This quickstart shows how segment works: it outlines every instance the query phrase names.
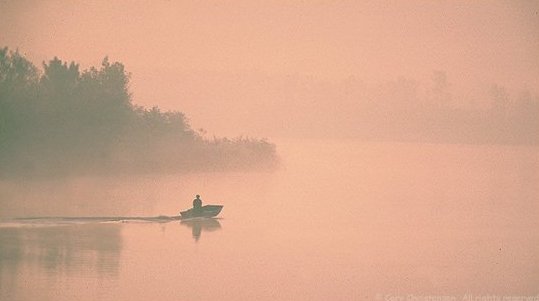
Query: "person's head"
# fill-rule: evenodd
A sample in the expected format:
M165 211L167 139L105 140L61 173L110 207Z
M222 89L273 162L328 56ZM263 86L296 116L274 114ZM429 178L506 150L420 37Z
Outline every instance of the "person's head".
M200 197L200 195L196 195L196 198L199 199Z

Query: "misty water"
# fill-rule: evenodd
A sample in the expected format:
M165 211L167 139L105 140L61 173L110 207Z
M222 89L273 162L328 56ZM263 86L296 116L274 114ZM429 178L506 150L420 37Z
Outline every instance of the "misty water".
M449 295L460 300L465 294L511 296L537 294L539 278L539 150L534 147L429 144L311 140L277 142L282 167L273 172L237 172L174 174L156 174L5 180L0 181L0 300L372 300L398 296ZM143 217L172 216L189 207L195 194L201 194L204 204L223 204L224 208L218 219L182 222Z

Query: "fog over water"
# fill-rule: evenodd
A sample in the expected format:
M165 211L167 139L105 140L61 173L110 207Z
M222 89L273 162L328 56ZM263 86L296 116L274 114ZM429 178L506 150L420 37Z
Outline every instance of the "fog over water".
M347 300L359 298L375 300L377 295L448 295L462 298L465 294L510 296L519 295L536 296L539 271L538 203L539 157L535 148L381 143L361 143L350 141L279 141L285 167L273 173L229 173L194 175L163 175L83 179L78 180L25 183L24 187L3 186L1 191L10 193L13 201L21 201L21 207L11 206L10 198L2 197L2 214L8 216L64 215L91 216L144 216L175 215L180 208L189 207L193 192L201 193L205 203L224 203L225 207L218 220L186 222L140 219L119 221L75 219L2 220L0 252L1 297L7 300L25 300L37 296L57 300L69 300L73 295L82 300L102 299L219 300L255 299L266 300Z
M237 1L225 2L199 1L0 1L0 266L0 300L412 300L475 300L492 296L507 300L539 300L539 76L539 3L535 1L402 1ZM205 204L225 205L217 218L179 219L180 211L192 208L196 193Z

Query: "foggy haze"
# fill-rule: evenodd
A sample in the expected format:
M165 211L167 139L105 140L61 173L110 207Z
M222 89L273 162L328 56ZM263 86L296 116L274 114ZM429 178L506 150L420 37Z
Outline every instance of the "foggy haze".
M56 56L81 63L82 67L96 66L105 55L125 64L133 75L131 84L135 103L150 107L154 105L184 112L189 116L194 128L204 127L209 133L218 135L291 136L283 123L295 127L310 127L297 121L311 114L325 114L328 122L349 131L352 126L340 120L349 118L339 111L348 111L349 102L362 106L372 100L362 94L350 94L342 87L343 83L355 91L364 89L363 85L355 86L347 80L353 78L355 82L374 85L403 78L415 81L426 90L430 87L433 71L443 71L447 76L454 102L470 106L489 103L488 94L493 84L505 87L514 99L527 90L536 99L539 85L539 4L534 1L460 1L438 2L412 1L355 1L273 2L235 1L230 3L208 2L196 3L169 1L136 2L128 1L91 1L80 3L57 1L2 1L0 10L1 42L12 49L19 48L23 54L36 63ZM234 108L225 114L220 114L223 106ZM289 102L291 109L300 111L291 112L285 108ZM303 130L293 136L303 136Z
M539 1L347 1L264 1L0 0L0 300L141 300L411 300L418 301L437 300L539 300L539 214ZM208 218L201 204L220 210Z

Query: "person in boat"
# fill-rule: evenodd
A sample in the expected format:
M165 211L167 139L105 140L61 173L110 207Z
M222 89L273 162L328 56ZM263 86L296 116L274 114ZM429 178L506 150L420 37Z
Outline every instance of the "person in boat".
M196 197L193 201L193 209L196 210L200 210L202 207L202 200L200 199L200 195L196 195Z

